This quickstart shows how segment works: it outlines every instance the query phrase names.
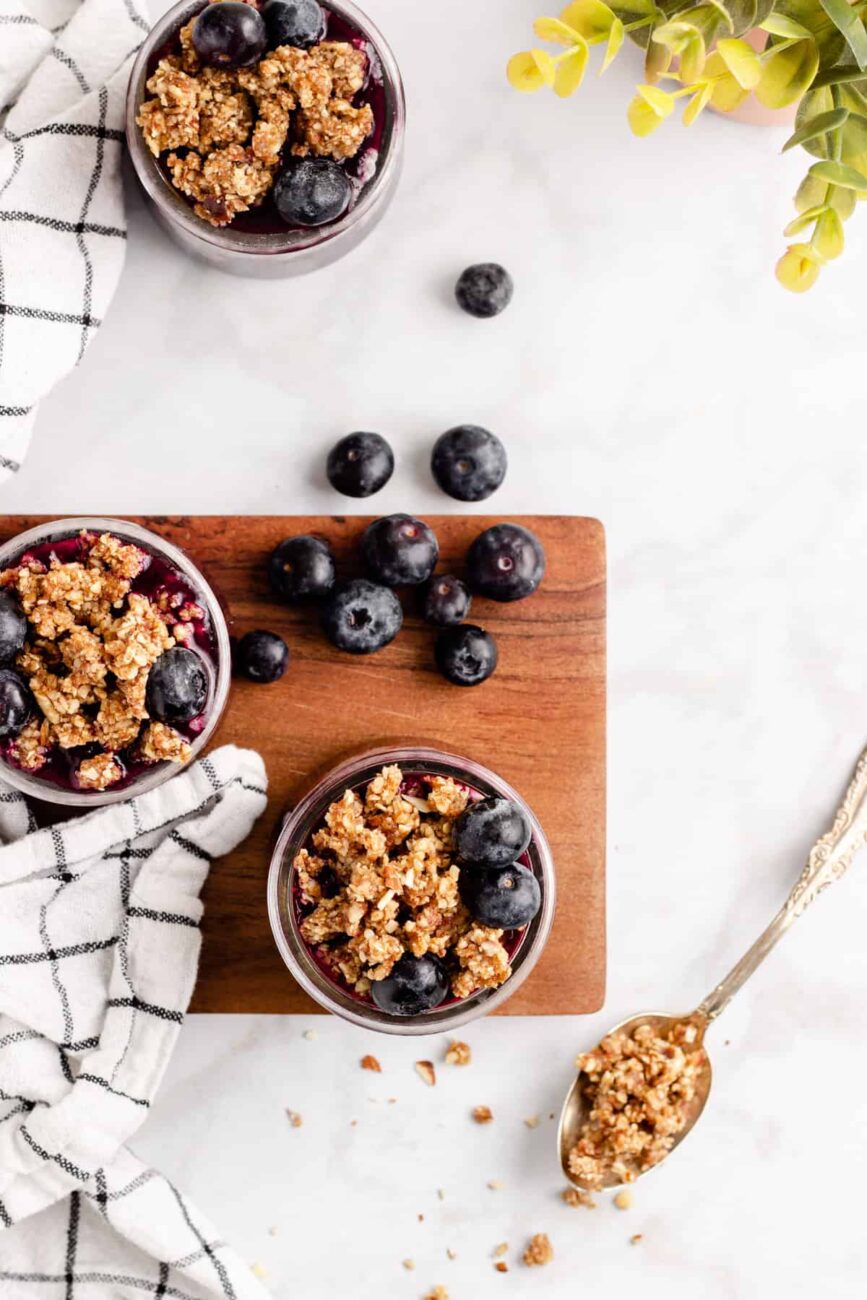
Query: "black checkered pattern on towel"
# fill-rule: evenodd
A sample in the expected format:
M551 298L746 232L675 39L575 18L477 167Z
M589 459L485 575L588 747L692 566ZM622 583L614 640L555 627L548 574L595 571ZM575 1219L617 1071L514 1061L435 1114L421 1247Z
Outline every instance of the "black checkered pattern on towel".
M124 99L132 56L149 28L136 0L0 0L0 481L16 472L26 451L37 402L78 363L104 316L121 272L126 236L121 175Z
M244 838L265 806L265 772L259 755L225 746L152 792L51 828L37 829L23 797L0 781L0 1296L5 1300L129 1300L147 1296L192 1300L261 1300L265 1293L253 1275L169 1181L140 1162L125 1145L144 1121L170 1057L194 986L199 949L200 890L212 861Z

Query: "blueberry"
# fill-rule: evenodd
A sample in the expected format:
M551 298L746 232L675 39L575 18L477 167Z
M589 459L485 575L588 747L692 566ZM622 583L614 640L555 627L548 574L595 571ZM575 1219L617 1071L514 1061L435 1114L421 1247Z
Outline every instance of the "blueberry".
M172 725L189 721L203 712L208 697L208 673L200 656L190 649L179 646L166 651L156 661L149 672L146 691L146 705L149 715L159 721Z
M24 644L27 628L26 619L15 596L11 592L0 591L0 664L12 662Z
M261 11L267 31L269 48L273 49L286 45L306 49L322 40L326 27L325 15L316 0L268 0Z
M464 425L453 428L440 436L434 446L431 462L433 477L444 492L460 501L475 502L488 498L502 484L507 468L507 456L503 444L494 434L479 426Z
M277 634L264 630L254 630L244 635L238 644L235 657L238 671L252 681L259 683L271 683L282 677L287 669L290 655L288 647L283 639Z
M196 53L205 65L225 68L249 67L260 58L266 48L267 36L264 20L256 8L239 0L222 0L206 5L195 21L192 34L192 42Z
M276 547L269 560L268 568L270 584L274 593L290 603L322 597L333 588L335 580L335 564L333 555L327 543L321 539L310 535L299 535L285 540Z
M494 796L470 804L454 823L454 848L460 861L486 868L503 867L513 863L527 850L531 837L531 825L519 805L512 801L498 796Z
M500 602L509 602L521 599L533 593L539 585L545 572L545 554L541 542L533 533L519 525L504 523L491 527L478 536L472 544L468 554L468 567L471 585L478 593Z
M501 265L494 263L483 263L470 266L463 271L455 286L455 295L461 309L478 318L489 318L500 314L511 302L514 287L512 277Z
M345 213L351 201L353 192L349 178L336 162L326 158L299 159L290 163L277 179L273 189L274 200L281 219L289 226L315 227L334 221Z
M367 569L376 580L392 587L420 584L428 580L436 564L439 553L438 542L432 530L422 521L404 514L396 514L377 519L366 528L362 541L362 550Z
M391 478L394 468L394 455L387 441L377 433L365 432L354 432L341 439L330 451L327 461L327 476L332 486L344 495L355 498L368 497L379 491Z
M498 650L494 638L480 627L472 624L448 627L439 634L435 647L435 656L437 665L442 674L453 684L461 686L474 686L486 680L495 671L498 660Z
M19 734L35 712L35 701L24 679L16 672L3 668L0 672L0 740L13 738Z
M387 977L371 984L371 993L375 1004L382 1011L392 1015L405 1016L417 1015L439 1006L448 994L449 982L444 965L438 958L428 955L417 958L406 952L396 963Z
M327 638L340 649L353 654L367 654L377 651L392 641L400 630L403 620L403 613L400 603L392 590L364 579L357 579L337 587L328 599L323 612L323 625Z
M436 626L445 627L460 623L466 618L471 606L471 597L466 584L453 575L442 575L432 578L426 590L423 610L423 614L426 621Z
M510 866L469 871L462 870L460 876L461 895L473 918L484 925L505 930L519 929L527 925L537 913L541 905L541 891L538 881L532 871L516 863Z

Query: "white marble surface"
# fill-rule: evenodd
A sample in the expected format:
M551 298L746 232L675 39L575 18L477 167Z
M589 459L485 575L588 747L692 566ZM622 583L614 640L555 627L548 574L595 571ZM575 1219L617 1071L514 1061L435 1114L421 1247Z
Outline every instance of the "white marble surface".
M525 44L536 6L529 0L442 0L433 10L397 0L366 0L396 48L406 76L411 114L405 180L385 225L348 261L298 284L245 284L196 267L165 242L133 198L128 270L107 322L79 371L43 405L27 466L2 495L7 511L297 511L341 508L321 478L322 450L349 428L378 428L392 439L401 464L378 509L448 510L424 470L431 438L457 421L486 423L507 440L513 463L497 511L581 511L604 519L610 546L610 973L606 1010L590 1019L497 1020L472 1029L475 1063L426 1090L411 1070L419 1047L370 1037L321 1019L315 1043L301 1037L307 1021L245 1017L192 1019L139 1149L178 1179L268 1277L278 1300L415 1298L439 1281L455 1299L596 1294L739 1300L776 1295L842 1300L864 1293L863 1200L867 877L858 869L819 902L730 1011L712 1040L718 1078L706 1120L673 1162L640 1185L627 1215L604 1202L593 1214L562 1207L550 1121L530 1132L521 1120L556 1107L576 1051L631 1009L692 1005L735 959L781 901L867 738L867 617L862 286L867 278L867 220L855 215L846 256L804 300L783 295L771 277L802 159L778 154L781 136L709 118L687 134L673 121L644 143L630 138L623 115L637 64L630 54L570 104L510 94L500 73L507 54ZM513 308L498 322L475 323L450 305L450 282L470 260L504 260L518 282ZM490 1251L507 1239L511 1257L534 1230L550 1232L557 1258L546 1271L494 1273ZM496 1122L478 1129L467 1116L475 1103L491 1104ZM382 1058L381 1077L357 1070L366 1049ZM302 1129L287 1127L285 1106L304 1114Z

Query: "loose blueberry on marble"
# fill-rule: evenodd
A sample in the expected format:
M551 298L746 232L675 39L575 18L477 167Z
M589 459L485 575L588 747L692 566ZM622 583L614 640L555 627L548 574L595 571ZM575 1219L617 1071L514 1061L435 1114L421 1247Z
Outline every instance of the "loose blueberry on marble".
M325 15L317 0L268 0L262 10L267 33L269 48L274 49L286 45L306 49L322 40L326 27Z
M526 851L531 839L530 823L518 804L503 797L492 796L470 804L455 822L453 833L456 854L461 862L482 868L505 867L515 862Z
M289 226L315 227L335 220L344 214L352 199L352 185L347 175L335 161L324 158L293 160L276 180L273 190L274 201L281 219Z
M463 425L454 428L441 435L434 445L431 462L433 477L444 492L460 501L475 502L488 498L502 484L507 468L507 454L498 436L483 428L472 425Z
M503 523L491 527L478 536L470 547L467 561L471 587L478 593L500 602L512 602L529 596L537 589L544 575L546 562L543 546L534 534L522 526L510 523Z
M461 896L474 919L485 925L504 930L520 929L528 924L538 912L541 905L541 890L534 873L526 867L516 863L507 867L481 869L473 871L461 871L460 880Z
M455 685L469 687L482 683L495 671L498 660L498 649L493 636L476 625L463 624L445 629L439 634L435 647L435 658L439 670L448 681Z
M368 497L379 491L391 478L394 468L394 457L391 447L381 435L371 432L356 432L348 435L336 443L329 453L326 467L328 480L336 490L345 495L354 498Z
M270 584L275 594L290 603L324 597L333 588L335 581L335 561L330 548L324 540L310 535L301 535L285 539L276 547L269 560L268 568Z
M16 737L35 713L35 701L24 679L12 670L4 668L0 670L0 739L10 739Z
M482 263L467 267L456 282L455 295L461 309L478 318L491 318L501 313L511 302L514 287L512 278L502 265L494 263Z
M253 682L265 684L275 682L285 674L289 663L290 653L285 641L278 635L266 630L254 630L244 635L237 646L235 659L238 671Z
M391 642L400 630L403 620L403 612L399 601L390 588L364 579L357 579L337 587L328 598L323 611L323 625L326 636L338 649L355 654L367 654L375 652Z
M206 6L195 21L192 34L192 42L196 53L205 65L223 68L240 68L250 66L260 58L267 46L267 33L263 17L256 8L239 0L220 0Z
M431 576L439 555L439 547L435 534L423 521L404 514L396 514L378 519L368 526L362 538L362 551L367 569L373 578L389 587L417 585L426 581Z
M388 977L372 982L371 994L377 1007L387 1014L402 1016L416 1015L432 1009L441 1004L449 991L448 977L443 963L436 957L429 955L418 957L405 953L394 966Z
M27 628L27 621L15 596L11 592L0 591L0 664L11 663L24 645Z
M208 692L208 678L207 671L200 656L188 648L179 646L166 651L155 662L149 673L146 694L146 706L151 717L170 725L187 722L201 714L206 705Z
M453 575L440 575L432 578L425 592L423 615L428 623L441 627L453 626L462 622L468 615L471 605L471 595L465 583Z

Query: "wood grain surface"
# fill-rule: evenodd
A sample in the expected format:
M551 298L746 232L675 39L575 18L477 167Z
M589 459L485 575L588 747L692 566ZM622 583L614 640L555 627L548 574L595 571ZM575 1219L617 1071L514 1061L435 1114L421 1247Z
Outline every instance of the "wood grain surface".
M204 941L200 974L191 1009L200 1012L309 1012L319 1010L293 981L274 947L266 911L266 880L273 841L284 813L335 760L378 743L424 741L480 761L511 782L534 808L551 842L558 878L558 904L552 934L536 970L503 1009L506 1014L588 1013L602 1006L605 977L605 546L602 525L586 518L530 517L515 519L535 531L545 544L549 569L540 590L530 599L507 606L477 598L470 617L495 633L500 647L499 670L485 685L468 690L448 685L433 668L433 631L417 618L411 592L404 600L408 620L393 645L370 657L354 658L332 648L320 633L316 612L279 605L269 593L265 570L267 555L284 536L316 532L333 544L341 577L359 572L356 543L368 519L357 517L140 517L136 520L183 548L209 579L227 608L233 635L261 626L284 635L293 653L289 671L279 683L264 687L237 680L215 743L233 742L260 750L271 781L268 808L250 837L235 853L215 863L205 889ZM462 572L467 547L480 530L503 517L427 517L441 544L440 571ZM0 519L3 540L41 521L33 516Z

